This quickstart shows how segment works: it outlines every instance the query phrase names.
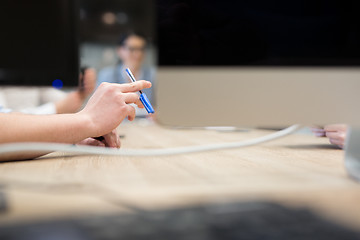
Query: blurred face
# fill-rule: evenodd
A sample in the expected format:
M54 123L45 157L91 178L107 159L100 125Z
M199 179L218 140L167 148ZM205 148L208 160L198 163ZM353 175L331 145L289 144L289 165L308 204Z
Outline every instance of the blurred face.
M118 52L117 52L119 57L123 62L126 67L137 69L140 67L144 59L145 55L145 45L146 43L144 39L140 37L136 36L131 36L126 39L126 40L124 45L118 48Z

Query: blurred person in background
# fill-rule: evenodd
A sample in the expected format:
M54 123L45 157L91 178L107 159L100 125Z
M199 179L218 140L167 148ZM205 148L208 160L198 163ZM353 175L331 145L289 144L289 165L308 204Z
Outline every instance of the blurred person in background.
M95 89L96 81L96 73L94 69L86 69L84 72L84 76L80 76L83 80L83 86L74 91L68 93L52 87L0 87L0 105L4 108L11 109L12 111L38 115L47 114L51 114L74 113L80 110L87 99Z
M126 68L130 68L136 79L143 79L149 81L154 85L155 71L154 67L144 64L144 61L146 54L147 39L141 34L132 32L133 33L128 33L121 36L118 42L116 52L119 60L115 66L107 67L99 71L98 77L97 86L104 82L115 83L127 83L131 82L125 71ZM149 99L154 106L154 98L151 90L146 88L145 92Z

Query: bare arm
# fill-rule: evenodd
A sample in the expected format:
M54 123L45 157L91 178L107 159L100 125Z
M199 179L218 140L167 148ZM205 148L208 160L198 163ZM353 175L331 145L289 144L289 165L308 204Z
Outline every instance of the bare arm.
M91 129L88 128L90 124L90 120L80 114L42 115L31 115L16 113L8 114L0 114L0 123L2 135L1 133L0 143L17 142L52 142L75 143L87 137L91 134Z
M89 121L84 117L78 114L66 115L31 115L15 113L11 114L0 114L0 126L7 126L2 128L2 135L0 139L0 143L17 142L52 142L71 143L75 143L80 141L88 136L89 132L86 128L89 124ZM7 160L18 160L35 158L47 153L44 152L36 152L34 153L19 153L0 156L0 161Z
M135 109L128 103L134 103L143 108L138 96L135 92L144 88L149 88L152 83L145 81L139 81L135 83L125 84L118 84L102 83L99 87L83 110L78 113L72 114L44 115L31 115L12 113L14 114L0 114L0 128L1 132L0 143L21 142L42 142L75 143L79 142L89 137L97 137L110 134L127 116L132 121L135 116ZM119 147L121 146L117 143L118 139L108 138L108 147ZM21 155L21 160L28 157ZM33 158L35 154L31 154L30 157Z

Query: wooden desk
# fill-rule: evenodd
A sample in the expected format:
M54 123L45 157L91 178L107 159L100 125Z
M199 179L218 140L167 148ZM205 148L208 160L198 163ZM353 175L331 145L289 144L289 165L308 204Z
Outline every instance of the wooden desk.
M88 156L63 153L52 153L38 160L6 163L0 164L0 183L8 199L9 209L6 214L0 214L0 222L74 216L81 214L116 213L129 210L128 205L147 209L162 208L198 203L221 201L250 200L257 199L270 200L293 206L305 206L313 209L320 214L353 227L360 228L360 185L348 177L343 165L343 151L330 146L327 139L303 134L296 134L271 142L247 148L162 157L116 157L88 155ZM139 123L122 125L118 131L126 137L122 140L123 148L161 148L244 140L270 133L263 130L253 130L241 132L219 132L207 130L174 130L152 125L145 126Z

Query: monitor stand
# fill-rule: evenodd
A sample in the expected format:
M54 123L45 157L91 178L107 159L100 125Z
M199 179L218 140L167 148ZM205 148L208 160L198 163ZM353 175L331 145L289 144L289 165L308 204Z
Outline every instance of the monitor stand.
M347 133L347 138L345 146L345 167L349 175L354 178L358 181L360 181L360 128L356 127L358 128L350 128Z

